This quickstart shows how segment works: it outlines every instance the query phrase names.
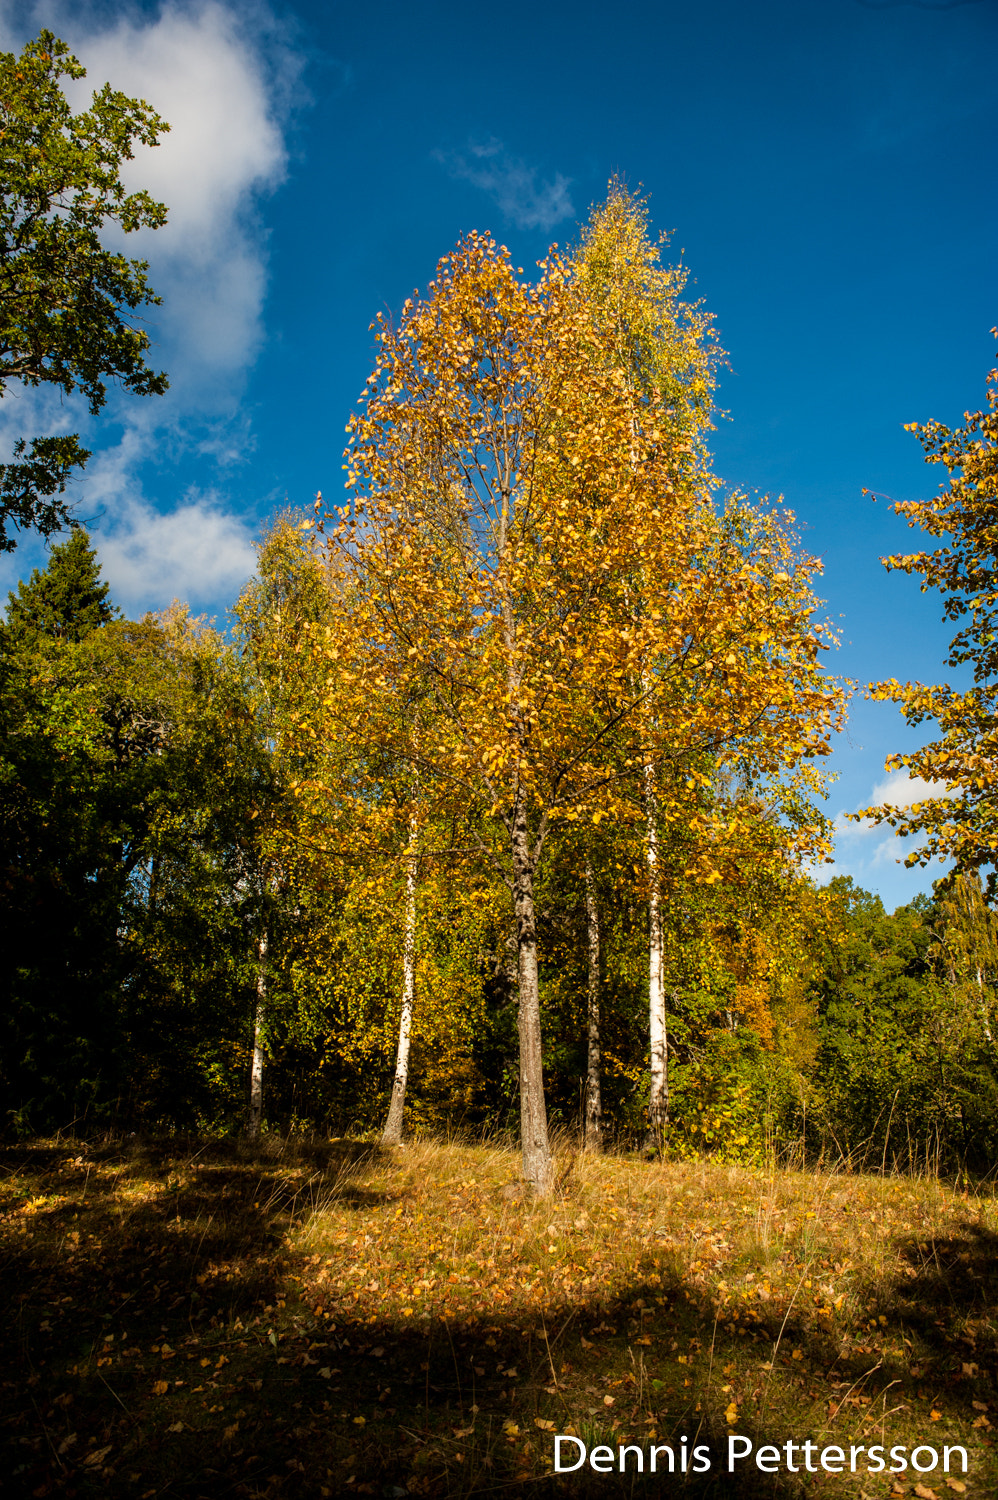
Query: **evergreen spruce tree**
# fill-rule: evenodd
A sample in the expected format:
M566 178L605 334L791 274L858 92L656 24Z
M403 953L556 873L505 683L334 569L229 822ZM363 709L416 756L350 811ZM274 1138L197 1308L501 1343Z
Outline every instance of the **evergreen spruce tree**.
M34 569L29 582L20 581L16 590L9 593L4 635L8 649L29 649L43 636L66 642L79 642L92 631L117 617L118 611L108 598L109 585L101 579L99 562L84 528L74 528L68 540L54 547L46 570Z

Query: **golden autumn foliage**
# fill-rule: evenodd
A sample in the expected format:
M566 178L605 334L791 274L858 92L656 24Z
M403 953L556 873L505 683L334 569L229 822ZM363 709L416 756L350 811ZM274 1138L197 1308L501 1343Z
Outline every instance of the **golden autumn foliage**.
M904 771L931 784L932 793L906 808L870 807L855 815L894 827L901 836L922 834L919 846L906 858L906 865L927 865L932 859L953 860L961 870L992 869L989 888L993 893L998 852L998 568L995 561L998 532L998 370L988 376L987 408L966 413L964 427L951 430L938 421L908 427L919 436L928 463L942 465L947 477L932 500L895 503L894 509L909 525L944 541L937 550L893 555L883 560L887 568L921 576L921 590L937 589L944 595L944 618L961 624L950 645L946 666L971 668L972 684L965 688L890 680L870 685L871 698L897 702L910 726L936 723L938 736L916 752L890 756L886 769Z
M825 751L842 711L842 693L818 665L830 634L814 617L813 559L802 556L786 519L736 498L718 512L706 462L670 405L668 382L640 391L623 373L615 356L616 325L592 300L573 263L552 252L536 285L522 281L503 246L472 233L442 262L425 298L406 304L399 325L379 328L379 356L362 409L351 419L346 465L351 501L330 533L331 569L340 580L343 618L326 651L331 705L364 705L364 742L420 787L420 802L461 829L460 840L490 862L512 891L518 925L525 1172L550 1189L540 1058L534 880L553 823L630 818L646 765L669 768L658 809L662 818L695 822L702 756L735 757L768 776ZM713 821L690 875L713 878L709 847L735 835L738 821ZM703 318L677 333L678 345L693 352L706 335Z

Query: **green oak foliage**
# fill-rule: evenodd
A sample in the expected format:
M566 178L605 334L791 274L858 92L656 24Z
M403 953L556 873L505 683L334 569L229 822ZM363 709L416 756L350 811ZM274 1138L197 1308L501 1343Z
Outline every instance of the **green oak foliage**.
M44 30L17 55L0 53L0 397L12 381L26 387L53 386L66 395L81 392L94 414L105 404L108 380L140 395L164 393L168 378L145 363L150 335L139 324L138 309L158 301L147 281L147 263L105 248L101 236L112 225L127 233L165 224L167 209L144 191L127 193L119 176L136 143L154 147L168 125L143 101L128 98L107 84L93 94L91 108L74 116L60 80L85 78L85 68L50 31ZM11 550L17 542L7 529L36 528L46 536L66 525L70 511L62 496L74 469L82 468L89 456L75 434L18 440L11 461L0 465L0 550Z
M850 877L838 877L829 884L838 906L839 927L830 946L818 985L821 1022L820 1072L823 1079L823 1104L834 1135L844 1134L843 1148L859 1152L870 1143L874 1155L879 1156L893 1128L896 1146L905 1140L905 1124L914 1110L921 1120L920 1096L924 1066L926 991L933 986L930 951L932 933L921 902L888 914L879 898L855 886Z
M119 1053L120 987L127 964L126 946L120 939L130 883L141 861L163 762L173 677L154 628L121 621L104 625L77 642L50 637L25 650L4 641L0 722L0 848L8 938L0 958L3 1029L0 1039L0 1072L9 1110L37 1122L77 1117L117 1092L122 1078Z
M830 893L838 905L839 926L827 953L818 986L821 1038L816 1071L820 1118L813 1122L854 1159L893 1163L906 1167L961 1164L979 1167L992 1162L998 1145L998 1071L987 1019L994 1014L994 970L974 976L973 994L969 998L954 968L953 953L960 950L955 916L939 886L935 900L922 896L888 915L880 900L841 877L831 882Z
M215 1123L236 1107L241 1093L254 985L253 941L259 920L259 827L273 790L270 760L240 660L217 634L176 608L161 619L108 619L109 607L86 547L72 537L12 600L12 627L0 634L0 883L7 939L0 952L0 1087L5 1115L21 1129L60 1126L82 1117L167 1119L188 1124Z
M130 1093L127 1110L134 1117L212 1127L238 1116L244 1091L255 984L255 941L269 898L260 876L261 836L277 792L272 757L263 741L254 696L236 653L212 628L175 607L160 624L176 677L174 714L143 852L127 897L125 931L131 960L122 988Z

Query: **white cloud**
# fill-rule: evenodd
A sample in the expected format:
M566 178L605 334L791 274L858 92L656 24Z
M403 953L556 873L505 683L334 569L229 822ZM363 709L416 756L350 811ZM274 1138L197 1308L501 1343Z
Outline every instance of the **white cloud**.
M852 876L860 886L880 891L888 907L910 900L919 891L931 889L932 882L942 875L944 862L934 860L926 867L905 868L903 861L921 847L918 836L902 837L887 824L877 824L869 819L854 821L842 810L834 817L835 858L833 863L812 868L812 876L822 886L837 876ZM930 798L952 796L944 784L911 777L902 769L891 773L875 784L862 806L884 805L900 810Z
M175 597L193 605L212 604L222 598L231 600L255 569L256 554L252 536L242 519L218 507L211 496L193 496L165 515L142 503L132 503L120 514L113 533L94 537L104 574L111 586L112 596L125 607L154 608L167 606Z
M883 804L899 809L907 808L918 802L934 798L953 797L955 792L947 791L945 783L928 781L922 778L912 778L904 770L897 770L873 787L869 806Z
M153 344L148 362L167 369L172 387L165 398L137 399L111 391L105 412L94 421L76 398L63 403L44 392L7 391L0 420L0 450L21 435L78 430L85 445L98 450L70 495L80 520L94 520L94 537L114 592L126 607L159 607L175 596L209 604L230 596L254 568L254 552L248 528L205 483L162 516L142 492L141 465L197 453L210 467L233 465L253 446L248 420L237 411L244 380L262 344L268 246L258 207L287 174L285 129L302 62L262 0L237 7L218 0L168 0L152 13L135 4L5 4L0 0L0 47L17 52L44 24L62 37L88 70L84 82L65 85L76 109L87 107L91 92L105 84L147 101L172 127L155 149L140 147L121 175L129 188L144 188L168 205L169 222L162 230L108 238L108 243L150 263L150 282L164 302L146 313Z
M538 170L508 152L501 141L492 138L486 143L469 143L465 152L433 152L435 159L445 166L452 177L469 182L491 196L507 220L520 230L539 229L546 232L575 212L568 190L572 180L557 172L552 180L539 180Z
M144 188L169 208L169 220L165 228L118 237L127 253L150 259L150 281L164 300L164 308L150 317L162 332L177 379L201 386L221 372L238 372L251 361L259 345L266 278L266 244L253 210L260 196L273 190L285 176L286 157L281 118L294 56L279 40L262 54L265 15L251 6L238 12L214 0L197 5L166 4L154 19L137 11L123 15L109 28L92 27L77 11L62 24L63 34L87 68L88 78L77 86L80 104L106 80L127 94L145 99L172 127L155 148L139 146L121 176L130 189Z
M143 498L132 477L148 448L150 436L145 423L137 422L126 428L118 445L96 452L86 472L85 494L78 511L79 519L88 525L114 599L128 611L163 608L177 597L195 606L215 606L220 600L229 603L255 569L256 556L253 528L243 517L225 509L221 498L216 492L190 489L176 507L164 514Z
M921 778L912 778L904 770L897 770L874 785L864 807L883 805L900 811L926 799L955 796L956 792L947 792L945 783L927 781ZM853 816L842 809L832 821L837 841L847 840L858 841L868 840L875 835L893 849L898 836L884 824L878 824L869 819L854 821ZM914 847L906 844L905 850Z

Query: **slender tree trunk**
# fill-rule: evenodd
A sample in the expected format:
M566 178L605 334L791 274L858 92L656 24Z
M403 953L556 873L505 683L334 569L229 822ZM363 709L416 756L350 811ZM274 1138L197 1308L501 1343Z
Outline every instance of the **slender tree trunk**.
M537 1197L549 1197L554 1191L554 1167L549 1145L543 1077L539 997L536 921L533 891L534 868L530 852L525 808L521 797L518 801L512 832L512 850L514 874L514 900L517 924L519 993L518 1020L520 1057L522 1175Z
M645 800L647 827L646 856L649 881L649 1004L650 1078L648 1147L660 1150L668 1112L667 1038L663 976L663 939L660 888L657 821L653 770L650 765L645 768Z
M594 876L591 860L587 858L585 868L585 893L588 959L588 1046L584 1125L584 1143L587 1148L599 1151L602 1146L602 1117L600 1051L600 935Z
M258 938L257 951L257 998L254 1021L254 1041L251 1068L249 1113L247 1131L250 1140L258 1137L263 1111L263 1093L264 1059L263 1036L266 1017L267 985L266 963L268 946L267 931L263 930Z
M410 832L407 861L403 957L403 988L395 1075L389 1112L382 1138L382 1145L393 1146L401 1144L409 1061L412 1015L415 990L415 977L418 855L418 832L414 820Z
M975 965L978 998L978 1007L981 1018L983 1034L989 1047L994 1045L984 987L982 966L978 961Z

